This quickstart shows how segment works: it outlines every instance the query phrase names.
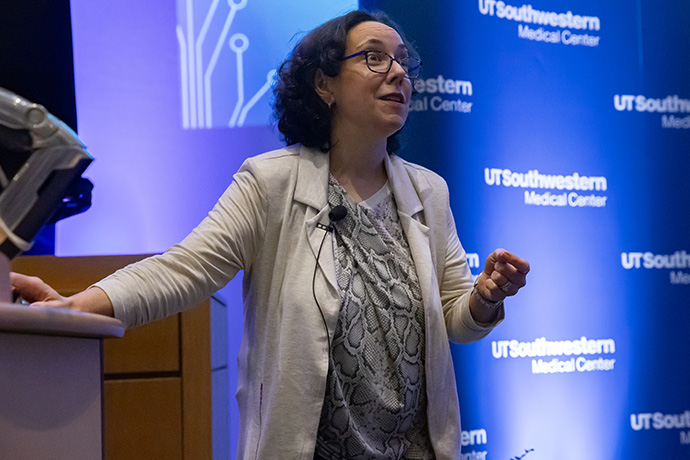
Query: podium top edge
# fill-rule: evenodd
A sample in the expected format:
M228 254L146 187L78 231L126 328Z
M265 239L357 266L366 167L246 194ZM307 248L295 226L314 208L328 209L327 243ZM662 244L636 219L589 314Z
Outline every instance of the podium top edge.
M125 330L123 323L117 319L101 315L56 308L34 307L23 305L4 303L0 303L0 331L19 333L99 338L106 337L123 337Z

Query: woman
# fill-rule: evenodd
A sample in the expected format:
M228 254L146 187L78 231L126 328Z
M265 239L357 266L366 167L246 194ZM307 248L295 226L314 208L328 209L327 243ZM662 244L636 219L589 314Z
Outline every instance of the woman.
M456 459L459 452L459 412L448 339L467 343L484 337L503 317L502 300L524 286L529 264L504 250L492 252L474 286L449 208L446 184L438 175L389 153L395 146L395 135L406 121L413 84L420 64L409 45L387 18L356 11L325 23L303 38L280 70L276 94L276 115L289 147L248 159L208 217L182 242L164 253L124 269L77 295L65 299L37 280L13 274L12 283L25 299L41 304L113 315L131 327L169 315L200 302L244 269L244 329L239 361L238 401L241 417L238 459L376 458Z

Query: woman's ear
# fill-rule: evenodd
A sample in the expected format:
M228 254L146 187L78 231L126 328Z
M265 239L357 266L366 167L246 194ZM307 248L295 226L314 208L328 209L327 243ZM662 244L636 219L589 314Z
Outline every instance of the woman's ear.
M332 78L325 75L321 69L317 69L315 73L314 80L314 87L315 91L320 98L330 107L335 103L335 98L333 94L332 87Z

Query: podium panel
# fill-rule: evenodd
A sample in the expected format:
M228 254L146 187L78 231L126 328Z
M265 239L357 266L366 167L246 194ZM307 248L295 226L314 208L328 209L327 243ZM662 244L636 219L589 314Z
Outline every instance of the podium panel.
M89 460L102 458L102 408L101 339L0 332L0 429L0 457L15 460L45 459L66 460Z
M191 310L127 331L123 338L107 338L103 341L104 419L104 450L106 460L132 460L158 458L172 459L229 458L228 431L227 341L226 306L220 298L213 296ZM119 256L81 257L29 256L15 258L12 266L14 271L40 277L64 296L79 292L118 269L142 259L147 255L124 255Z

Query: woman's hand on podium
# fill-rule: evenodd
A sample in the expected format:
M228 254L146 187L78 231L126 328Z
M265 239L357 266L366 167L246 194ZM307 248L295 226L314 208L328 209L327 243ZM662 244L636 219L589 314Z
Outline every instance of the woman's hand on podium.
M10 282L12 290L33 307L39 307L62 308L91 313L95 313L113 317L114 315L113 308L110 300L103 290L97 287L91 287L79 293L69 297L65 297L61 295L54 289L38 277L29 276L13 272L10 272Z

